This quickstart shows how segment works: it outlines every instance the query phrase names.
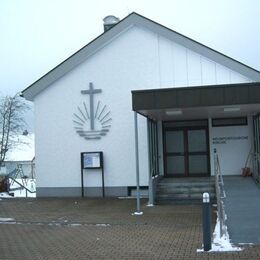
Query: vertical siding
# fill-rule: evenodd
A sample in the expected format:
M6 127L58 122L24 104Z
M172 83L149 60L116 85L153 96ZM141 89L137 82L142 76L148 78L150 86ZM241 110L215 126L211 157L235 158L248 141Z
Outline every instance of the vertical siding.
M158 53L159 51L158 59L159 69L160 87L174 87L193 86L204 85L219 84L242 83L248 82L252 81L236 72L192 51L165 38L158 35Z

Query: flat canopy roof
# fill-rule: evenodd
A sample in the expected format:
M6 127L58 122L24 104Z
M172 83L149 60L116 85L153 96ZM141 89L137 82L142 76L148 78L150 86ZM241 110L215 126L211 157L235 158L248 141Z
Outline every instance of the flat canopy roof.
M179 87L161 89L139 90L132 90L132 106L133 110L145 116L149 116L152 112L158 118L158 114L153 112L164 111L168 109L194 109L198 108L202 109L221 106L252 105L260 104L260 82L256 82L252 83L240 83L236 84L214 85L187 87ZM260 108L258 105L256 109Z

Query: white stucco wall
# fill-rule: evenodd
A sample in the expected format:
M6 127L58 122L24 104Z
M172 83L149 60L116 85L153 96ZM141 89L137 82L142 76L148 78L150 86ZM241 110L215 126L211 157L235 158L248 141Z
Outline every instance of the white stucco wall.
M242 175L242 169L245 165L249 154L253 152L253 136L252 121L252 117L248 117L248 125L240 126L234 126L212 127L209 128L210 133L211 159L211 171L214 176L214 149L216 148L219 159L221 171L223 175ZM249 160L249 165L246 166L252 168L252 160Z
M249 82L250 80L185 48L142 28L133 27L112 41L87 60L36 96L35 101L36 166L37 176L37 187L80 187L80 152L89 151L104 151L105 181L105 186L132 186L136 185L135 174L134 127L131 99L131 90L168 87L243 82ZM93 82L94 88L102 89L102 94L95 94L95 103L99 100L111 111L112 125L110 132L99 140L85 140L76 133L73 122L73 113L77 112L77 106L81 106L84 101L89 105L89 96L81 94L81 90L88 89L89 82ZM148 185L147 136L146 119L139 116L140 175L140 185ZM96 171L88 171L85 175L85 186L101 186L101 175Z

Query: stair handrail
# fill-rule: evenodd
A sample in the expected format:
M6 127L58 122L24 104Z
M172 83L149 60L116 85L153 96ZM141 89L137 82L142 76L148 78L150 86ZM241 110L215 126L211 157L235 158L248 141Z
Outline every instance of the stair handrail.
M26 187L21 183L19 182L15 179L11 177L7 177L8 181L10 178L11 180L19 185L21 186L19 187L23 187L21 188L25 189L26 193L26 199L28 196L27 192L31 193L33 193L31 194L36 193L36 191L32 191Z
M220 237L224 236L222 235L227 235L226 216L224 205L224 199L226 196L225 192L224 187L223 177L221 171L219 159L216 148L215 150L214 148L214 162L215 180L215 184L216 194L217 204L218 216L220 227Z

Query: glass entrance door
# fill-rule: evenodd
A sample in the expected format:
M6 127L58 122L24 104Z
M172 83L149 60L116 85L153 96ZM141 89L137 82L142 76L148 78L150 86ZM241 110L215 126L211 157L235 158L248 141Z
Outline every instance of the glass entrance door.
M183 130L167 130L165 133L166 162L166 171L167 175L185 175L186 171L185 162L185 142L184 134L185 134Z
M188 146L187 153L188 166L187 171L187 175L208 175L209 170L208 169L208 153L207 134L207 130L205 129L197 129L195 130L187 130L187 142Z
M164 128L164 157L165 175L170 176L209 176L209 160L208 137L208 131L206 127L183 127L179 128Z

